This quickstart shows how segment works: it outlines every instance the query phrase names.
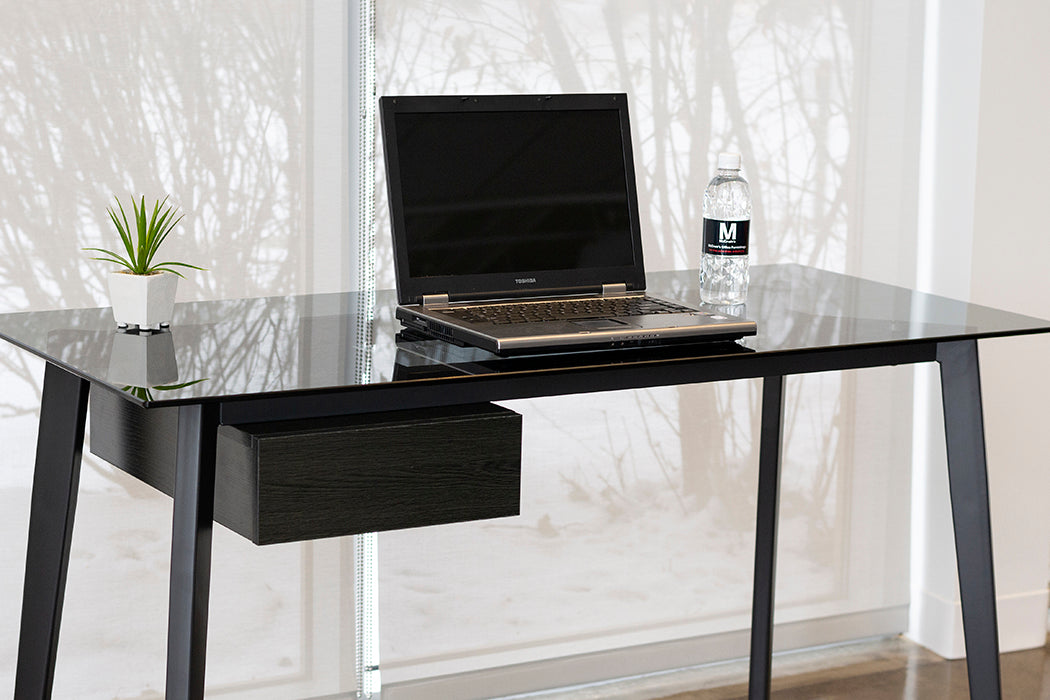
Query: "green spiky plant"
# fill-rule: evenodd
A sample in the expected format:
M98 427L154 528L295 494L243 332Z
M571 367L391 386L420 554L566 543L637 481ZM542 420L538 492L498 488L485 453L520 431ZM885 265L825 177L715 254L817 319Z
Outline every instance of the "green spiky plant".
M120 216L112 207L107 207L107 211L123 243L126 256L107 249L88 247L83 250L101 253L105 257L95 257L91 259L118 264L134 275L148 275L160 272L170 272L180 277L184 277L174 266L199 270L206 269L191 264L173 261L153 262L160 246L171 231L182 219L174 205L165 206L168 196L156 202L151 213L147 210L143 196L139 202L132 201L135 226L131 226L119 199L115 197Z

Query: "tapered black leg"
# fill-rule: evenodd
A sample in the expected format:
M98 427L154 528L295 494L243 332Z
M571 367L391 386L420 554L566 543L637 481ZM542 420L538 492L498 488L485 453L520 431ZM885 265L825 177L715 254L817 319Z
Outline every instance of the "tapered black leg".
M170 584L166 700L196 700L204 697L205 665L213 519L216 443L218 420L218 408L212 405L179 407Z
M32 493L15 689L15 697L19 699L50 698L52 688L79 479L89 383L48 362L45 370Z
M752 700L768 698L770 694L775 576L783 415L783 396L784 378L780 376L764 377L761 416L756 536L750 659L749 696Z
M988 487L977 347L975 339L938 344L937 358L940 365L950 493L951 498L970 691L971 698L994 699L1001 695L997 624Z

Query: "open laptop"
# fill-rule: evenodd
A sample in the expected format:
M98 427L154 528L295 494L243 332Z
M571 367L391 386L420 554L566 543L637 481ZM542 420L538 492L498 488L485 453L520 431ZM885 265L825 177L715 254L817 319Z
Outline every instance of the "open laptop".
M567 94L561 95L419 96L381 97L380 105L399 306L395 314L405 326L431 336L507 354L733 339L756 333L752 321L645 296L645 277L626 94Z

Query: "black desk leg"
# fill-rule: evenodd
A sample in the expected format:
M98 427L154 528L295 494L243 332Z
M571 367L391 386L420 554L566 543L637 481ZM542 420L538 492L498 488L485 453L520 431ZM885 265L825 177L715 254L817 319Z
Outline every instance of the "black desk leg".
M51 694L79 481L89 383L48 362L45 368L32 494L14 698L50 698Z
M166 694L167 700L196 700L204 697L205 666L212 538L218 406L213 405L193 405L179 407L169 604Z
M778 510L779 506L780 463L782 439L783 397L784 376L764 377L762 398L754 578L750 658L749 699L754 700L769 698L770 692Z
M1000 697L1000 670L988 487L977 347L976 339L938 344L937 357L940 366L948 467L968 671L971 698L991 699Z

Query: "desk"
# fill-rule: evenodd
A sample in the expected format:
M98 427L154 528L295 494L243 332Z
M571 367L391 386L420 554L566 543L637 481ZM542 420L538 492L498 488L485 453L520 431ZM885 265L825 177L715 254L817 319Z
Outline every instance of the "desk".
M145 416L164 409L177 415L166 697L170 699L203 697L217 438L220 427L403 410L440 409L502 400L749 378L763 378L751 656L750 697L769 696L784 376L794 374L936 361L940 365L950 484L971 695L981 699L1000 697L996 611L977 347L979 338L1050 332L1046 321L799 266L772 266L755 268L747 314L758 322L758 335L738 343L504 358L435 341L396 341L392 294L337 294L179 304L165 349L126 353L107 308L0 315L0 336L46 360L31 509L16 686L17 698L47 698L51 691L76 498L89 389L117 396ZM650 290L687 303L698 298L694 272L651 274ZM169 388L125 390L132 379Z

